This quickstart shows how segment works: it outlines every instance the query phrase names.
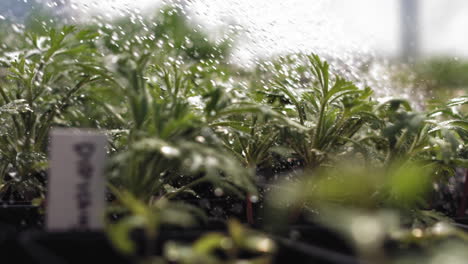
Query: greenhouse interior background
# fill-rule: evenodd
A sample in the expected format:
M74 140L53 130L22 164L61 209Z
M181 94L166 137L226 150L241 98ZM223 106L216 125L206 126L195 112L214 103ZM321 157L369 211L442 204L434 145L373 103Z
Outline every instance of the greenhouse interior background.
M244 41L248 41L254 54L261 54L293 50L323 49L340 51L349 50L372 52L394 57L402 53L403 25L409 26L414 34L412 40L417 41L414 48L418 55L426 56L443 55L455 57L459 56L468 57L467 37L463 30L468 26L467 10L468 2L461 0L444 1L440 0L411 1L399 0L385 0L381 1L361 0L348 1L344 0L316 0L312 1L300 0L283 1L277 0L267 1L263 0L253 1L241 0L227 1L205 0L171 1L184 6L192 19L208 30L224 26L239 25L251 34ZM57 13L66 13L65 18L81 21L96 15L106 18L124 15L129 12L149 13L165 2L157 0L104 0L100 1L88 0L20 0L3 0L0 4L2 19L9 18L19 22L27 13L31 12L31 5L35 2L41 2Z

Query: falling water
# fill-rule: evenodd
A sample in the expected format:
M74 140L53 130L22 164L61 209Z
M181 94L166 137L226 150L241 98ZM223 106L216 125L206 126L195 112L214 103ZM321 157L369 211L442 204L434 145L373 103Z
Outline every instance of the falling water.
M194 27L209 34L213 39L232 38L234 45L230 62L243 67L251 68L268 59L296 53L315 53L327 59L333 67L332 70L356 82L360 87L369 86L374 89L378 98L397 95L417 102L425 96L420 91L414 92L415 81L403 82L398 81L398 73L407 71L404 65L395 61L399 43L397 38L398 32L398 1L367 1L363 0L353 1L333 0L297 0L287 1L259 0L253 1L245 0L225 1L203 0L136 1L124 0L71 0L67 1L37 0L46 3L49 8L56 10L71 23L81 23L96 22L103 27L117 31L114 38L119 38L118 29L113 28L112 19L129 16L134 23L143 23L143 17L154 15L154 10L165 4L176 5L181 8ZM385 12L385 17L379 17ZM410 81L412 76L408 74Z

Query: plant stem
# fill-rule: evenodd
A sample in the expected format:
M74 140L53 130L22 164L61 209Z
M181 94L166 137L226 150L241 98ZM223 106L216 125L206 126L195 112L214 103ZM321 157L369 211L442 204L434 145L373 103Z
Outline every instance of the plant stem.
M197 179L186 185L185 185L182 187L173 192L168 193L164 196L168 199L171 199L175 197L180 194L180 193L197 185L208 180L206 176L204 176L202 177Z

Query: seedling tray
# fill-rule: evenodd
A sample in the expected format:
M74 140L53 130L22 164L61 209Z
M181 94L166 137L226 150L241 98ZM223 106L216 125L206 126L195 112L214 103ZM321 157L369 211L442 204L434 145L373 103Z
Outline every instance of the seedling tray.
M120 254L113 246L104 232L94 232L90 231L84 232L56 232L34 231L24 231L20 235L5 242L0 253L14 259L16 263L79 264L96 261L97 257L104 260L108 263L118 264L135 263L134 259ZM300 239L286 237L281 235L273 235L272 238L277 242L278 248L277 254L274 259L274 263L317 263L321 264L348 263L359 263L350 248L339 238L320 227L293 226L289 233L293 231L301 233ZM217 226L213 229L163 229L153 244L151 255L161 255L164 243L168 241L191 243L209 231L226 232L222 227ZM137 231L132 235L139 249L138 255L149 254L144 251L148 242L143 232ZM247 251L245 256L249 256Z

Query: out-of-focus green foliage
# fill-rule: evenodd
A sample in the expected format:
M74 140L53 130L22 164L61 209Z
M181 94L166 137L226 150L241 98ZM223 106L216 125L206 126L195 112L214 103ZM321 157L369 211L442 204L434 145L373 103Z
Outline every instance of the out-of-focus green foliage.
M305 203L307 206L340 205L352 207L373 209L381 207L394 207L402 209L415 209L429 192L431 187L430 183L434 173L433 167L415 163L407 162L396 164L391 168L386 169L375 167L369 167L357 160L353 160L333 167L324 167L312 172L306 172L298 182L284 183L285 190L275 194L274 202L281 204L289 204L287 203L300 204Z
M2 195L8 192L20 195L15 199L31 199L38 191L42 192L43 180L38 173L46 168L46 152L48 133L51 126L69 122L64 119L64 114L73 110L77 95L85 93L84 88L104 77L88 69L99 68L98 57L94 48L90 44L96 36L87 31L79 31L74 27L68 26L58 30L52 29L43 37L33 32L24 36L27 40L30 49L23 51L19 51L14 58L3 58L6 74L0 81L1 114L4 125L1 132L1 157L0 172ZM4 182L6 177L11 178L8 182Z
M113 208L117 212L129 215L116 223L109 223L107 228L112 242L122 253L132 256L142 262L159 263L237 263L242 260L243 263L262 264L272 263L272 258L276 248L275 242L262 233L250 230L243 226L236 220L229 220L227 234L220 232L210 232L203 235L191 244L173 241L169 241L165 244L162 256L156 257L151 254L157 242L161 226L168 225L184 228L195 226L204 220L204 214L195 207L179 202L172 202L165 199L158 199L154 203L147 205L125 190L121 191L111 186L119 202L126 208L123 212L121 207ZM138 255L138 240L132 235L138 230L142 231L145 246L143 255ZM246 258L241 256L246 251L253 257ZM224 252L221 257L214 253Z
M151 254L159 233L160 225L169 224L173 226L186 227L195 226L200 220L204 220L204 214L195 207L179 202L172 202L165 199L160 199L149 204L143 202L126 190L121 191L112 186L111 188L116 196L118 201L123 207L119 206L111 208L111 214L113 211L129 215L116 223L109 223L107 227L111 239L115 246L122 252L127 255L137 255L137 243L132 235L137 230L143 231L143 237L148 244L145 250L149 251L144 254Z
M274 241L265 235L248 229L244 227L236 220L230 220L228 223L228 234L218 233L208 233L197 240L191 245L186 245L175 242L170 242L165 245L164 256L169 262L174 262L186 264L205 263L211 263L215 264L222 263L232 263L265 264L272 263L276 247ZM216 256L215 252L221 252L227 256L223 257ZM253 257L242 257L247 252Z
M457 59L440 57L427 60L421 62L416 65L414 70L417 75L413 78L418 81L418 85L423 85L425 89L433 93L435 98L449 98L455 96L466 95L468 91L468 78L466 74L468 70L468 63L461 59Z
M207 34L192 26L186 18L185 11L179 8L173 7L164 7L155 16L150 18L137 16L119 19L104 27L98 27L102 36L103 46L107 49L107 53L114 54L119 54L126 53L136 55L142 55L148 53L152 53L156 55L155 57L171 57L176 58L180 56L187 61L194 61L219 62L227 60L230 52L231 40L227 37L216 41L210 40Z
M310 220L328 227L342 235L356 248L361 260L373 263L398 263L407 257L407 253L411 253L414 262L430 259L434 252L441 249L436 246L440 243L453 243L455 248L453 252L454 258L461 259L464 253L461 249L468 244L468 237L467 233L453 226L450 219L432 211L420 210L425 207L425 200L431 189L431 183L434 176L434 167L418 163L406 162L395 164L389 169L369 167L358 161L349 161L332 168L323 168L312 173L307 173L295 182L285 181L278 190L271 193L268 202L269 206L265 215L269 227L273 230L280 229L291 221L301 212L306 214ZM407 251L408 246L418 253ZM389 248L389 244L398 245Z

